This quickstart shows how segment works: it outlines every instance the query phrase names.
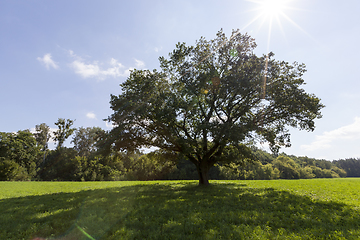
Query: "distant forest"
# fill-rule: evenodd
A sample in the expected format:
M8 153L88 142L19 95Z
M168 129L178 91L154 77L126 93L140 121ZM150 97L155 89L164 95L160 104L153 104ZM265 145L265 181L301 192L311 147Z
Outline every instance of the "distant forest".
M56 124L60 130L50 134L50 128L45 124L37 125L35 134L25 130L14 133L0 132L0 181L108 181L131 180L197 180L198 176L195 165L181 156L162 151L156 151L145 154L138 151L128 152L107 152L104 142L106 132L99 127L85 128L81 127L77 129L71 128L72 120L59 119ZM282 153L277 155L271 154L252 146L252 159L234 159L227 163L218 163L210 169L210 179L237 180L298 179L351 177L360 177L360 159L351 158L342 160L328 161L305 157L299 157ZM47 145L51 135L57 143L57 148L53 150L48 149ZM63 146L64 141L71 136L74 147L70 148Z

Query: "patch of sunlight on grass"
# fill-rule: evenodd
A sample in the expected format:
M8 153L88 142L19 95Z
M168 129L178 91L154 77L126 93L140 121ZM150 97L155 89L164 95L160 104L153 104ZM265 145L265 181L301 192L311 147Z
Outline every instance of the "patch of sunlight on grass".
M74 209L70 208L67 208L69 209L60 209L53 211L49 212L49 211L44 212L35 214L31 217L35 219L40 219L48 217L53 215L69 212Z

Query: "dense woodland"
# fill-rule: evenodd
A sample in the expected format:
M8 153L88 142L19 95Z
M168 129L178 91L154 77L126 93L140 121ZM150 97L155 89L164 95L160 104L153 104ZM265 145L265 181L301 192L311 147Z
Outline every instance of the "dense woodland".
M72 120L59 119L57 123L58 130L50 134L50 128L45 124L37 125L34 134L28 130L19 131L15 133L0 132L0 180L5 181L108 181L131 180L153 180L198 179L197 171L194 165L180 154L176 155L161 151L156 151L145 154L138 151L128 152L108 152L104 145L104 140L107 132L98 127L86 128L81 127L77 129L71 128ZM332 161L321 160L305 157L300 157L283 154L274 155L252 146L252 159L236 159L226 164L217 164L210 169L210 179L237 179L241 180L323 178L354 177L360 177L360 159L348 159ZM58 146L53 150L48 149L48 142L52 136ZM62 146L67 138L72 139L73 147L71 148Z

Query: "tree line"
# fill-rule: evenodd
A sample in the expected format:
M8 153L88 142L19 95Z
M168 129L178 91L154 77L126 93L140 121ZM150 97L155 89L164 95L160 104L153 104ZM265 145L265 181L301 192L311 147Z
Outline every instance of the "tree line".
M181 154L176 155L170 152L159 150L145 154L138 151L114 151L109 154L106 142L107 137L110 133L98 127L88 127L72 128L73 120L59 118L55 125L59 128L51 134L49 126L44 123L36 126L33 133L28 130L22 130L15 133L0 132L0 181L108 181L131 180L159 180L198 179L198 173L196 167ZM277 155L269 153L251 146L251 158L246 160L236 157L229 162L216 164L209 171L209 179L234 179L245 180L276 179L329 178L346 177L360 177L360 159L349 159L333 161L319 160L312 158L281 154ZM56 148L52 150L48 148L48 143L51 138L56 142ZM65 147L64 142L72 136L73 147Z

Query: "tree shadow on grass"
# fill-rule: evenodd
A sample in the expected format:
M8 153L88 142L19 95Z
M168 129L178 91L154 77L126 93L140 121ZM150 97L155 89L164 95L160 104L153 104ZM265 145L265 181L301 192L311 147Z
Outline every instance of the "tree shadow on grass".
M69 193L61 193L4 199L0 200L0 239L65 239L67 240L72 239L76 240L81 239L91 239L91 234L95 240L101 237L110 229L110 227L126 214L131 208L136 188L115 187L117 188L111 188L91 190Z
M0 234L0 239L30 239L34 237L46 237L50 239L256 239L338 239L342 237L348 239L358 239L360 235L360 215L358 211L347 205L335 202L315 201L309 197L296 195L286 191L280 191L269 188L248 188L244 185L219 183L206 187L199 187L193 182L166 182L83 191L76 193L65 193L0 200L1 227Z
M248 188L234 184L215 184L206 188L190 185L175 189L172 185L159 185L145 185L136 187L138 194L134 201L133 210L107 234L108 239L125 238L134 239L256 239L290 238L313 239L338 239L342 237L349 239L358 239L360 235L360 214L350 206L336 202L314 201L310 197L296 195L286 191L280 191L269 188Z

